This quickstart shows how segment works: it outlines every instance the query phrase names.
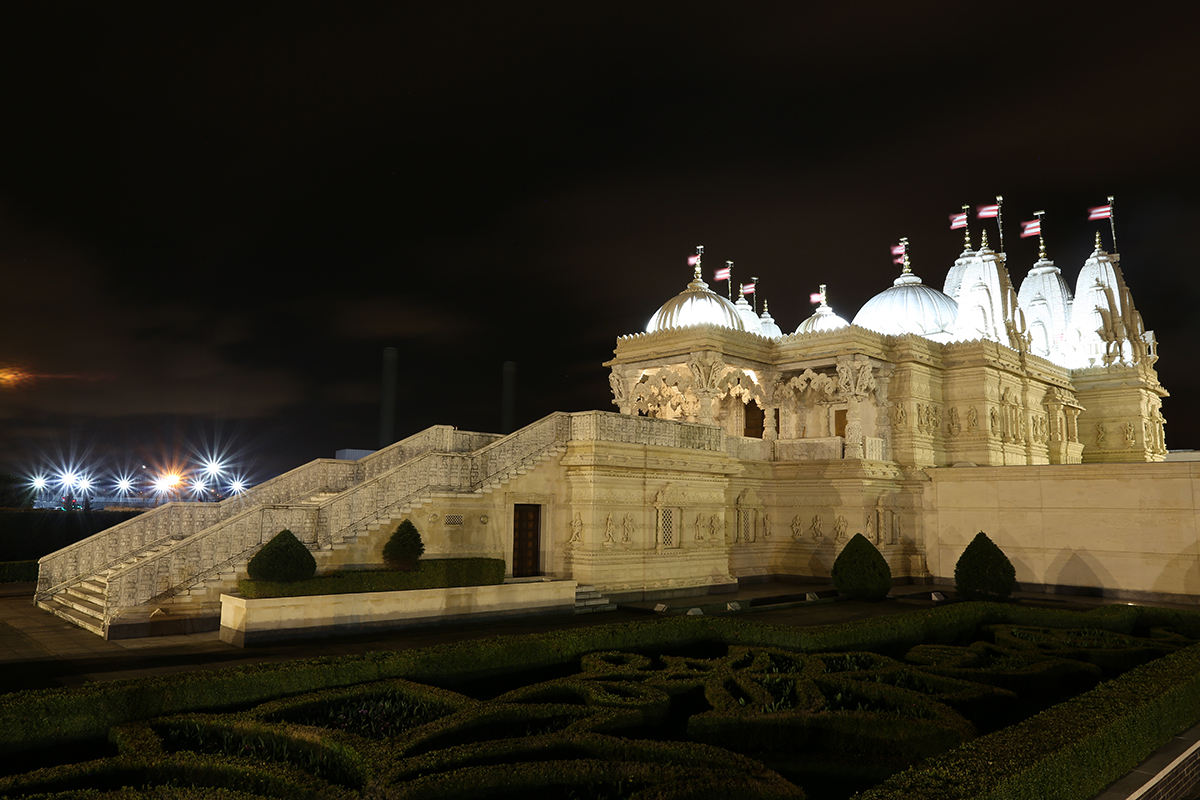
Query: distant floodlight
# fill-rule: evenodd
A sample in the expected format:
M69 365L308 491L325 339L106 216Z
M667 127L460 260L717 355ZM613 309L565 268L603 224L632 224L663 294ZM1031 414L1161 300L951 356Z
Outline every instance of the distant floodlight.
M48 484L48 480L43 476L36 476L32 481L32 485L34 489L40 491L45 489Z
M224 472L224 465L220 462L214 459L210 459L203 465L203 471L210 476L216 476Z
M74 488L78 481L78 476L71 472L65 472L60 475L58 479L60 484L64 487L70 488Z
M81 491L86 492L92 488L93 482L90 478L86 477L82 477L78 479L78 487Z
M246 489L245 483L242 479L238 479L231 482L230 487L231 494L239 495L243 493Z
M172 491L178 487L182 479L178 474L170 473L159 477L154 484L156 491L163 493Z
M120 478L116 485L119 492L123 494L126 494L131 492L133 488L133 483L131 479L127 478Z

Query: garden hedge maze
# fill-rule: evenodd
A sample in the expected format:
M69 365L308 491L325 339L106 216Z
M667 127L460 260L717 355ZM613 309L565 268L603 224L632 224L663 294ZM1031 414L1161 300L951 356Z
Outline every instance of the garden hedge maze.
M4 797L109 798L175 797L484 798L843 798L860 791L868 798L1090 796L1200 715L1200 615L1117 606L1083 614L974 603L827 628L781 628L729 619L677 618L403 652L226 671L222 680L202 675L86 687L87 691L15 692L0 709L0 744L13 763L21 730L32 731L40 715L64 714L59 737L96 740L107 729L107 750L71 764L74 747L43 736L31 760L59 751L62 761L5 777L0 785ZM165 689L165 700L147 703L146 695Z

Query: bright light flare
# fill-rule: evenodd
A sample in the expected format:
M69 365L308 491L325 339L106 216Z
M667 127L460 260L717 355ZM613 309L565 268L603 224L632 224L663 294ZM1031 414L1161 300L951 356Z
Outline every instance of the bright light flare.
M169 473L161 476L155 480L154 487L157 492L162 493L167 493L176 490L182 482L182 478L179 474L173 473Z
M73 472L64 472L59 475L57 480L61 487L66 489L75 488L78 484L79 480L79 476Z
M78 479L77 485L80 491L87 492L91 490L93 486L93 480L90 478L85 476Z
M116 482L116 487L118 492L123 495L131 493L133 490L133 480L127 477L121 477Z
M0 366L0 388L15 388L33 381L33 376L26 370L17 366L5 364Z
M49 480L44 476L39 475L33 478L31 482L32 487L36 490L39 491L46 489L49 484Z
M234 479L230 484L230 492L234 495L242 495L247 489L245 481L241 479Z
M203 472L207 475L214 478L222 474L225 470L225 465L221 462L215 459L210 459L203 464Z

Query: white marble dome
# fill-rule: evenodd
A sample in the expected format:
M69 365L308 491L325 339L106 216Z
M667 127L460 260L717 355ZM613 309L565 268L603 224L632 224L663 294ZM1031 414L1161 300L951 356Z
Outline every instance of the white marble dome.
M783 335L782 331L774 319L769 313L766 302L764 300L764 310L759 318L760 330L761 335L768 338L779 338Z
M705 324L709 324L744 331L746 327L733 303L710 290L700 276L700 270L697 266L693 280L684 291L664 304L651 318L646 328L648 332Z
M820 298L820 303L814 314L805 320L799 325L794 333L799 334L831 331L846 327L850 324L835 313L827 302L825 285L821 285Z
M853 320L854 325L888 335L916 334L938 341L950 341L950 332L957 315L957 303L945 294L922 283L919 277L908 271L907 270L895 280L893 286L875 296L863 306Z

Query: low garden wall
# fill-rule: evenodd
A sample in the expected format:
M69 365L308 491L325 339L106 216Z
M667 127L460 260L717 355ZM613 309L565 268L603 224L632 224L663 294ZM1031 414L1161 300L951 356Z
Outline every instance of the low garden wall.
M224 641L239 646L289 639L426 625L504 616L574 612L576 581L537 581L496 585L455 587L435 589L252 599L234 595L222 595L220 638Z

